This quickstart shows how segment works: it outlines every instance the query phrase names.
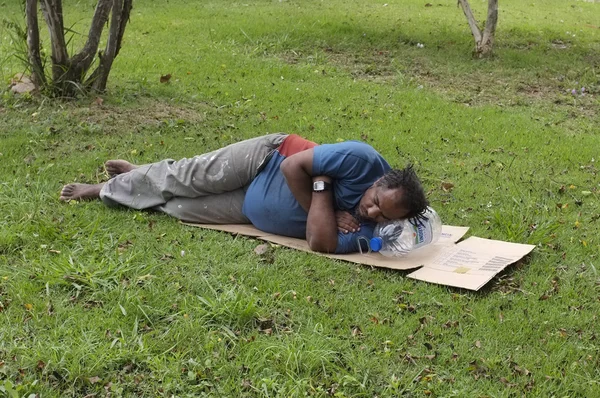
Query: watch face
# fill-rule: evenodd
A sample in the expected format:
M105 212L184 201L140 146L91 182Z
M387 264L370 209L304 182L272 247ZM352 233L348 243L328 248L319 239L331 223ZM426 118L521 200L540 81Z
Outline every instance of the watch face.
M313 184L313 190L316 191L321 191L325 190L325 185L324 181L315 181Z
M313 184L313 191L316 192L320 192L329 191L331 188L331 184L324 181L314 181Z

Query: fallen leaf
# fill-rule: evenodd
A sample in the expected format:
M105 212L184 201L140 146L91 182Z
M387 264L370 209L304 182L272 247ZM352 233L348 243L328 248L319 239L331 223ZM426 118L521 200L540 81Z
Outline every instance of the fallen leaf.
M170 80L172 75L170 74L166 74L168 75L164 75L160 77L160 83L168 83Z
M254 250L254 252L258 255L265 255L269 250L269 245L267 244L259 244Z
M442 325L445 328L457 327L459 324L459 322L455 320L453 321L448 321Z
M478 339L475 343L475 345L477 348L481 348L481 343Z
M568 335L568 334L566 330L567 329L561 328L560 327L559 332L562 338L569 336Z
M454 188L454 184L450 182L444 182L444 180L441 184L441 187L444 192L450 192Z
M525 376L529 376L531 373L530 371L525 368L523 368L513 363L513 368L515 372Z
M45 368L46 364L41 360L40 359L37 363L37 367L39 370L43 370Z
M31 311L33 309L33 305L29 303L25 303L27 304L24 304L24 306L27 311Z
M101 381L101 378L97 376L95 376L88 378L88 379L91 384L95 384Z

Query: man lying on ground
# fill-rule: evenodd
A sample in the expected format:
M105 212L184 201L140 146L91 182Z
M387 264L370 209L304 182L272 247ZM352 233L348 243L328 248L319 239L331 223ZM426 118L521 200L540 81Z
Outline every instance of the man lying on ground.
M221 224L250 224L267 233L306 239L310 248L315 251L331 253L346 253L359 251L359 236L371 237L375 223L391 220L421 217L428 204L421 184L411 165L402 170L392 169L383 157L368 144L355 141L318 145L297 135L272 134L233 144L209 153L177 161L168 159L155 163L137 166L123 160L110 160L104 165L111 178L108 182L94 185L73 183L64 186L59 200L100 199L109 206L120 205L135 209L148 209L161 211L186 222Z

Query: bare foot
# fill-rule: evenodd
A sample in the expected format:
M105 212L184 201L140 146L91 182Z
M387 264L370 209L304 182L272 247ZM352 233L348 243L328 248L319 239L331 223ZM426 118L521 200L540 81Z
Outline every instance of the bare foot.
M65 201L85 199L97 199L100 197L99 195L104 183L96 184L86 184L72 183L64 186L61 192L60 199L61 201Z
M105 168L107 172L111 178L123 173L125 173L137 168L139 167L125 160L108 160L105 164Z

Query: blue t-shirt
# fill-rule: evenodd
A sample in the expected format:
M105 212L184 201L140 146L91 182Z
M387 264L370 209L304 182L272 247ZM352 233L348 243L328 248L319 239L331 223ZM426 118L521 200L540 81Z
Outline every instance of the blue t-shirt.
M368 144L354 141L314 146L313 175L325 175L333 178L334 209L352 212L359 203L365 191L390 168L384 158ZM264 168L251 183L246 193L242 211L255 227L268 233L305 239L307 214L294 197L280 169L280 164L287 157L276 150ZM361 224L361 230L356 233L339 233L336 253L347 253L359 251L359 237L363 236L370 240L372 236L374 224Z

